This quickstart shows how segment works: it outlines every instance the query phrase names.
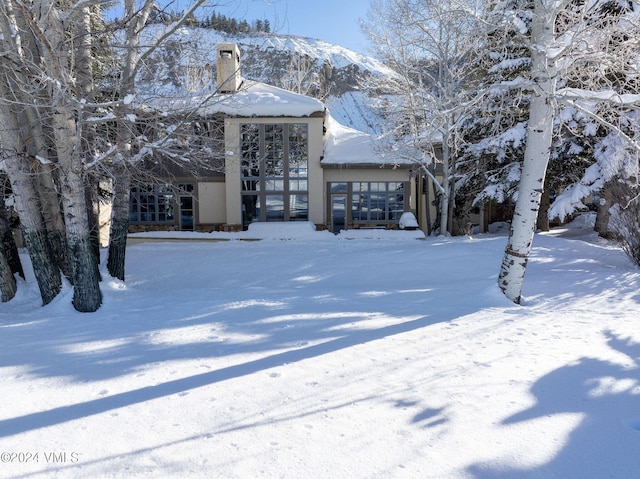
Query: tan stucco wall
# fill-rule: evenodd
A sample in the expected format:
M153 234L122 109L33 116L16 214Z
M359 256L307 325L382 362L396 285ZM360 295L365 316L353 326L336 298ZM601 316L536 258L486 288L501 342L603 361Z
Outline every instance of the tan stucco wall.
M226 223L236 225L242 223L241 201L240 156L239 133L241 123L309 123L309 133L309 221L318 224L323 223L323 173L319 163L323 152L323 118L295 118L266 117L262 118L225 118L226 171L225 189L226 193Z
M225 180L226 204L226 224L238 225L242 224L241 203L240 160L239 131L239 125L247 119L226 118L224 128L225 136Z
M198 198L198 202L197 206L198 212L198 222L201 224L212 224L227 223L226 198L226 184L222 181L216 182L199 182L197 186Z
M321 159L324 153L323 136L323 118L309 118L309 125L309 221L318 224L324 223L324 192L323 171L320 165Z
M111 202L107 202L99 201L99 239L100 245L104 247L108 246L109 242L110 230L110 222L112 210L112 206Z

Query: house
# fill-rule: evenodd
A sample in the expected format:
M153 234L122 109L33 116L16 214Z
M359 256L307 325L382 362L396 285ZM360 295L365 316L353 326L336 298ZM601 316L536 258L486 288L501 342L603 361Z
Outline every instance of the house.
M130 206L130 232L156 230L235 231L247 228L250 223L258 221L311 221L319 229L326 229L338 233L341 229L362 228L397 228L400 217L406 211L416 212L420 196L410 162L387 158L376 151L369 135L346 127L335 121L321 101L262 83L243 80L240 74L240 53L236 44L217 44L217 98L198 107L198 118L214 119L220 127L219 139L223 142L224 155L223 164L207 173L195 176L182 172L172 172L164 183L138 183L132 188ZM174 109L189 107L173 104Z

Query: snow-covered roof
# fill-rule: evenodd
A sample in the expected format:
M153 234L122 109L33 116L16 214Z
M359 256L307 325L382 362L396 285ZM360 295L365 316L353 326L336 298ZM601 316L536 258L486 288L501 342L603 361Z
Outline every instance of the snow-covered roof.
M278 116L301 117L309 116L315 113L323 112L325 108L322 102L316 99L263 83L245 80L240 90L232 94L220 94L220 100L211 105L217 112L224 113L230 116ZM210 107L206 106L205 112Z
M327 132L324 141L324 157L320 164L327 166L330 165L334 166L342 165L346 166L351 165L370 165L409 166L413 163L405 159L387 157L381 152L376 150L374 138L369 134L348 127L341 124L327 112L325 119L325 124Z
M201 94L169 99L150 99L141 101L147 106L176 114L183 112L198 111L201 116L210 116L222 114L234 117L286 117L299 118L325 113L325 126L327 131L324 140L324 156L321 165L357 165L361 166L372 165L400 167L411 166L411 161L393 157L387 157L375 148L374 139L370 134L342 125L329 114L322 102L314 98L260 82L244 80L239 91L232 93L214 93L206 95Z
M239 91L226 94L215 93L206 95L200 94L179 98L156 100L143 100L143 104L156 108L160 108L174 112L189 111L197 110L201 115L206 116L222 113L229 116L240 117L305 117L324 112L325 107L322 102L313 98L259 82L244 80Z

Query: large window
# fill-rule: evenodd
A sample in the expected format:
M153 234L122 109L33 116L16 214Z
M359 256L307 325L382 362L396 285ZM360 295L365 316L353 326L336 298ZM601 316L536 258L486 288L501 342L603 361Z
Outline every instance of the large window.
M308 125L304 123L272 123L265 124L250 123L241 125L240 135L242 162L241 170L243 222L245 227L253 221L292 221L308 219Z
M404 210L404 184L401 182L361 182L353 184L352 197L352 217L354 222L357 221L374 222L379 221L398 221Z
M392 226L398 223L400 217L408 205L405 190L408 186L407 182L395 181L385 182L332 182L328 184L330 220L330 227L332 231L338 233L341 229L355 227L382 226Z
M175 199L171 185L146 184L142 185L137 185L132 187L130 197L129 220L133 222L158 223L173 223L175 219L174 214Z

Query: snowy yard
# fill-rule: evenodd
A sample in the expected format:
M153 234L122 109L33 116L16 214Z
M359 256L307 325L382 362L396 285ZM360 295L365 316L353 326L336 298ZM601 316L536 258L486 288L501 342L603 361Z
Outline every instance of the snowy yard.
M73 311L70 290L42 309L33 275L20 282L17 299L0 305L0 378L3 398L0 413L0 478L368 478L473 479L534 478L627 479L640 477L640 273L615 246L578 227L537 236L525 283L523 307L510 304L499 292L495 282L507 237L501 234L419 240L398 236L350 240L319 232L290 240L160 243L139 244L128 248L126 283L103 278L104 304L96 314L84 314Z

